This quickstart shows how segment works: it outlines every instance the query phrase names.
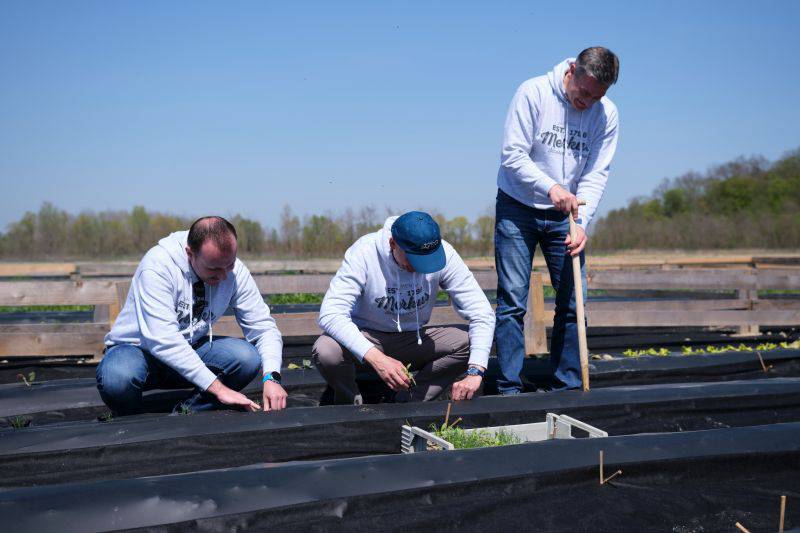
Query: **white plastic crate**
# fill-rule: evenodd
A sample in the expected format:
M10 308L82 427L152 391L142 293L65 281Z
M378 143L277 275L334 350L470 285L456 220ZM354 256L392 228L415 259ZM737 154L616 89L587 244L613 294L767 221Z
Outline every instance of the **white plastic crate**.
M466 433L481 431L494 435L501 431L511 434L519 439L520 443L544 441L551 439L570 439L574 438L572 431L577 428L586 432L590 438L600 438L609 436L606 432L566 415L557 415L553 413L547 413L545 422L514 425L465 429ZM401 453L412 453L424 451L443 450L451 450L455 449L451 443L427 431L415 426L403 425L401 436Z

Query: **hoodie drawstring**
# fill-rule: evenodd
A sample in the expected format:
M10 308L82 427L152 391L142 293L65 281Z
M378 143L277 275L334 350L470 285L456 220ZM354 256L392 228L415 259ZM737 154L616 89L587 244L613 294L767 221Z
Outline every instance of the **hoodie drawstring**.
M420 333L420 326L417 303L416 292L416 275L412 271L412 284L411 297L415 311L417 344L420 345L422 344ZM395 278L397 289L397 296L395 300L396 308L396 323L398 332L402 332L400 317L400 276L399 272L400 270L399 266L395 270Z
M415 273L412 272L412 297L414 304L415 313L416 319L416 328L417 344L421 346L422 342L420 335L420 325L419 321L417 301L416 294L416 278Z
M396 314L396 323L398 332L402 332L400 321L400 303L399 301L400 293L399 270L399 266L395 271L395 278L397 287L397 291L395 300Z

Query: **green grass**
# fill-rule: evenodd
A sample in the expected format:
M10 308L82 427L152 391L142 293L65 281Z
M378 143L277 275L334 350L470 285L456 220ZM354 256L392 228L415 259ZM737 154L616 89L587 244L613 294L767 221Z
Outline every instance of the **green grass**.
M451 443L457 449L467 449L511 445L521 443L520 439L514 435L502 430L495 434L490 433L482 430L468 432L461 428L456 427L437 426L434 424L431 425L431 432L437 436Z
M318 293L298 293L294 294L288 293L283 293L281 294L275 294L267 295L265 298L266 303L270 305L311 304L321 304L324 294Z
M31 421L20 415L10 418L9 421L12 428L17 429L21 429L27 427L31 424Z
M85 311L93 311L95 306L87 305L33 305L31 306L0 306L0 313L40 312L62 312Z

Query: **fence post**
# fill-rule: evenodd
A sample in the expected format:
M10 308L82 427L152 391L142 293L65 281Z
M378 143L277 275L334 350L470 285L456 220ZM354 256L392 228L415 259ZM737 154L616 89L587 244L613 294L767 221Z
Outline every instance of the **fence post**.
M757 289L737 289L737 296L739 300L743 300L747 309L751 311L755 309L755 301L758 300L758 293ZM737 332L733 335L738 336L755 336L760 335L760 324L747 324L737 326Z
M529 293L527 305L527 311L524 320L524 328L525 350L526 355L544 354L548 353L545 322L543 276L541 272L532 272L530 280Z

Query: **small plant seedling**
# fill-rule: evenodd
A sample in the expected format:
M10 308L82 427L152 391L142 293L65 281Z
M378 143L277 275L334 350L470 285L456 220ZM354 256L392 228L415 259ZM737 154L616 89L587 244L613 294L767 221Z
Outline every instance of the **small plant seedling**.
M113 419L113 414L110 410L104 414L98 417L98 421L103 423L112 421Z
M312 368L312 364L311 360L307 359L303 359L302 362L302 366L294 363L290 363L287 367L289 370L297 370L301 369L305 370L310 369Z
M21 429L30 426L31 421L23 416L19 415L11 418L9 420L12 428L17 429Z
M411 383L411 387L416 386L416 383L414 378L410 371L411 363L410 363L404 367L404 371L406 375L409 379Z
M468 432L461 428L454 427L460 419L449 426L444 426L438 427L434 424L431 425L431 432L437 436L451 443L457 449L468 449L518 444L521 442L519 438L512 434L502 430L495 434L490 433L482 430Z
M192 414L191 408L190 410L188 406L182 403L176 411L177 414L182 415L188 415Z
M17 378L21 380L27 387L31 387L36 377L36 373L32 371L31 372L30 371L26 377L24 374L17 374Z

